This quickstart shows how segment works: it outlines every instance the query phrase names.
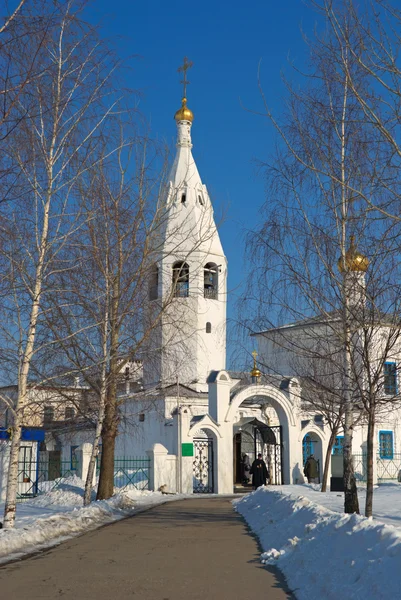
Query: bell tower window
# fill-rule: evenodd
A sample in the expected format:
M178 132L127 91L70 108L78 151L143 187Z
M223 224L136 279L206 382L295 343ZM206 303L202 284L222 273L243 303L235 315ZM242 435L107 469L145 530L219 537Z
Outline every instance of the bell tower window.
M199 194L198 197L198 201L201 206L205 205L204 204L204 201L201 194Z
M204 297L211 299L218 299L218 266L214 263L207 263L204 268Z
M173 292L175 297L179 297L183 298L189 296L189 267L187 263L183 262L176 262L173 266Z
M181 203L184 204L185 204L186 200L186 193L182 193L181 198Z

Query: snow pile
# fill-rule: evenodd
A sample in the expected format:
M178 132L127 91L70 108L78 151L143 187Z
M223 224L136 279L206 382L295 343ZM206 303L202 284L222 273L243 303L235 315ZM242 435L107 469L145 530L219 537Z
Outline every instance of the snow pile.
M17 516L15 529L11 530L0 529L0 564L57 544L67 539L120 519L124 518L151 506L175 499L180 496L171 496L167 497L158 492L140 491L133 489L116 494L110 500L95 501L88 506L83 508L83 495L84 483L75 476L65 481L57 490L49 492L31 500L17 505Z
M390 482L375 486L373 506L373 516L375 520L397 527L401 527L400 504L401 506L401 484L396 482ZM280 491L297 497L301 494L316 503L336 512L343 513L344 498L342 492L320 492L320 484L303 484L302 486L298 485L285 485L280 487ZM366 496L366 487L358 487L358 494L360 509L364 511Z
M356 600L378 600L392 598L401 598L401 530L361 516L340 514L318 505L303 496L296 497L266 488L260 488L255 492L234 502L235 509L241 514L258 537L264 551L260 559L267 564L276 564L285 575L289 586L295 593L298 600L313 600L345 598Z

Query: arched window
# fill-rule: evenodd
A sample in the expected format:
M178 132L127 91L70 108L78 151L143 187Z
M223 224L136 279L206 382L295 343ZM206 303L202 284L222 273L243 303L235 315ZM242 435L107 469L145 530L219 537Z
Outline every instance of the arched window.
M212 263L207 263L204 268L204 297L211 299L218 299L218 268L216 264Z
M202 195L200 194L198 194L198 201L201 206L203 206L204 205L204 201Z
M210 322L207 322L206 325L206 333L211 333L212 329L212 326Z
M189 267L187 263L183 262L176 262L173 266L173 280L174 296L183 298L189 296Z
M184 193L182 193L181 198L181 203L184 204L185 204L186 200L186 194Z
M150 277L149 282L149 298L150 300L154 300L158 298L158 286L159 272L158 267L157 265L153 265L151 269Z
M306 434L303 439L302 445L303 455L303 463L304 465L311 454L314 454L313 446L314 442L309 434Z

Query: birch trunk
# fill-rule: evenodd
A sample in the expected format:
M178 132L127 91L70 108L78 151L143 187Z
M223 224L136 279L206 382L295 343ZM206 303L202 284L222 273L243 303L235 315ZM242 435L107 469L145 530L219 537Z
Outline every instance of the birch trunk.
M366 517L371 517L373 513L373 488L374 484L373 479L374 445L375 419L374 410L371 406L369 413L368 423L367 442L367 487L366 491L365 514Z
M12 429L10 456L10 461L7 480L7 491L4 512L4 521L3 525L5 529L13 528L15 523L17 490L18 482L18 464L20 443L24 412L27 400L28 379L35 342L37 326L43 282L43 276L48 240L50 206L52 197L53 181L53 153L55 141L55 130L53 130L53 138L51 143L49 160L47 197L43 215L42 232L40 237L39 254L35 277L35 285L26 345L24 351L19 375L17 403L14 412L14 421Z
M95 433L95 437L92 448L92 452L90 460L85 484L84 499L84 506L90 505L91 500L91 496L96 465L96 463L99 451L99 447L104 419L105 395L105 386L102 385L100 396L98 413Z
M95 435L85 486L84 499L84 506L90 505L91 499L91 495L95 470L99 449L99 444L103 428L105 413L105 405L107 386L107 366L108 362L107 341L107 335L109 322L107 304L108 306L108 294L106 290L106 308L104 317L103 338L103 361L101 379L101 386L98 412Z

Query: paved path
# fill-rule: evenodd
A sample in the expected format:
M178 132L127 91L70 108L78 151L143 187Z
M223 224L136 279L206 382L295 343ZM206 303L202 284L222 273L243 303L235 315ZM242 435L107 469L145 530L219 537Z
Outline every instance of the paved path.
M48 551L0 568L0 598L14 600L52 600L59 598L70 600L123 600L127 599L150 600L278 600L291 598L277 572L262 567L259 561L260 552L254 538L248 534L242 519L233 511L229 498L197 498L168 503L66 542Z

